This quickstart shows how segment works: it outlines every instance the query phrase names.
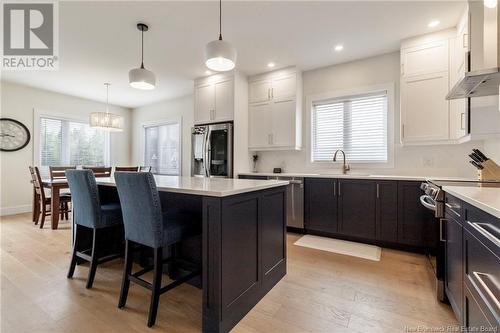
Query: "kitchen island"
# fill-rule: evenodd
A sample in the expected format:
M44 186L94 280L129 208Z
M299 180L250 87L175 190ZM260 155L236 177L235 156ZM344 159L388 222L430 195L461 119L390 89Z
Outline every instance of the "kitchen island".
M203 300L202 310L203 332L227 332L239 322L245 315L286 273L286 186L289 182L273 180L251 180L158 176L154 176L160 194L162 209L168 212L188 213L198 219L202 227L202 235L197 245L182 246L181 253L193 261L201 256ZM114 178L96 178L102 200L118 200Z

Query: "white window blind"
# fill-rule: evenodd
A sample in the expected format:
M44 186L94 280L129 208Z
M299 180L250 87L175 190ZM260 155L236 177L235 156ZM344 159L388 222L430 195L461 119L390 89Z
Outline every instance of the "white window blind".
M43 175L47 175L49 166L71 165L100 166L109 165L109 133L104 130L92 128L85 123L63 119L44 117L40 117L40 150L39 162L40 170Z
M311 158L312 162L323 162L332 161L334 152L338 149L345 150L347 161L362 163L382 163L387 162L387 95L386 91L373 94L359 95L313 103L312 118L312 145Z
M156 174L173 175L179 175L180 173L179 167L180 155L180 123L178 122L154 126L145 127L145 157L144 155L145 164L152 167L151 172Z

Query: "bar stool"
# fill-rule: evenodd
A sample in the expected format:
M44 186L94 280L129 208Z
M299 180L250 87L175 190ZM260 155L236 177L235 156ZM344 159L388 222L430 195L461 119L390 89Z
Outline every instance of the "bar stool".
M163 260L163 249L169 247L171 255L174 252L174 245L184 239L201 233L201 225L189 218L177 216L171 216L162 212L159 193L152 172L116 172L114 176L123 212L126 248L125 255L125 263L120 296L118 307L123 309L127 299L130 281L152 291L150 306L147 324L149 328L155 324L160 295L176 287L200 274L200 269L196 266L186 275L163 287L161 286L162 270L163 263L176 262L176 256L172 255ZM145 246L153 249L154 257L153 265L132 274L132 267L134 244ZM153 283L149 283L139 277L153 269Z
M89 272L86 287L88 289L92 288L97 266L97 265L120 257L124 252L108 255L103 255L103 237L105 229L122 226L122 213L119 203L101 204L97 184L92 170L67 170L65 172L72 195L74 216L74 225L76 229L74 239L74 244L71 262L67 277L72 278L78 258L90 262ZM83 229L91 229L92 233L92 248L81 251L79 249L82 238L81 233L86 231Z

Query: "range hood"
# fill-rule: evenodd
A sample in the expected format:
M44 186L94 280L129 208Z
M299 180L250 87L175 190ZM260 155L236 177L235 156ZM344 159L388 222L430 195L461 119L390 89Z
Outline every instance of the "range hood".
M454 86L446 97L447 100L482 96L499 95L500 91L500 6L498 3L492 8L484 5L484 1L470 0L468 4L469 8L469 47L470 71Z

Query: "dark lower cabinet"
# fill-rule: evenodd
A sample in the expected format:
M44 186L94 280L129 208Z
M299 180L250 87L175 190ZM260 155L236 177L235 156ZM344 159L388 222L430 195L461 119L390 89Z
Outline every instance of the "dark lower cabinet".
M398 181L377 181L377 185L376 222L377 239L386 242L396 243L398 234L398 213L397 209L398 205Z
M377 202L376 189L377 187L376 182L369 180L351 180L341 179L338 184L338 223L339 227L338 232L345 235L373 240L376 239L376 210Z
M420 182L412 181L398 181L398 238L397 240L399 244L420 247L434 248L437 241L437 234L438 226L435 220L433 213L421 205L419 197L423 194L420 188Z
M465 286L464 289L464 302L463 325L468 332L496 332L498 328L498 324L492 324L488 319L476 299L472 294L470 290Z
M337 231L337 198L336 194L337 190L337 179L313 178L307 178L305 181L305 229L313 232L336 233Z
M462 305L463 265L463 242L462 227L460 223L452 218L450 218L445 221L445 226L444 230L445 238L445 289L449 301L457 318L461 323L462 317Z

